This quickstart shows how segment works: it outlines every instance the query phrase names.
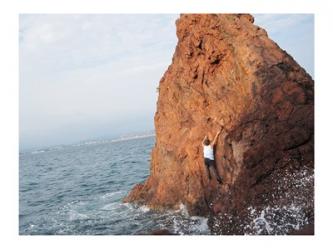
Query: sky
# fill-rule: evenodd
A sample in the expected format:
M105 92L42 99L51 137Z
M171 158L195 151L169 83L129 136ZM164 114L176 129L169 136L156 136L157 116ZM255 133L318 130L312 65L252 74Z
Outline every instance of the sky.
M62 144L67 144L90 139L112 138L123 134L141 132L154 129L153 117L155 112L157 97L157 88L160 79L170 64L177 43L175 21L179 15L151 14L81 14L75 15L45 14L21 14L19 20L19 122L20 150ZM255 14L255 24L266 29L269 35L283 49L293 56L300 65L306 69L308 73L314 77L314 15L274 14Z

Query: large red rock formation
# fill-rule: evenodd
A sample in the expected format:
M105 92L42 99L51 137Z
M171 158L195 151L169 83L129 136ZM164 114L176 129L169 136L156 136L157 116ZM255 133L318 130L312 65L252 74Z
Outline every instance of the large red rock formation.
M150 176L144 183L135 186L124 201L145 204L156 209L171 208L178 208L180 204L185 204L191 214L212 214L210 225L214 233L247 233L243 224L234 222L251 218L248 211L265 211L263 209L294 205L306 207L305 218L312 223L313 215L313 183L314 133L314 81L296 61L269 38L265 30L253 24L255 18L246 14L185 14L176 21L178 42L171 64L160 81L158 102L155 117L156 143L152 153ZM214 178L209 182L204 166L201 142L207 133L211 139L220 128L221 124L225 127L218 140L215 155L219 173L223 176L223 184L219 185ZM229 228L225 229L221 224L226 225L226 217L229 222ZM300 189L293 181L299 182ZM273 233L268 230L260 233Z

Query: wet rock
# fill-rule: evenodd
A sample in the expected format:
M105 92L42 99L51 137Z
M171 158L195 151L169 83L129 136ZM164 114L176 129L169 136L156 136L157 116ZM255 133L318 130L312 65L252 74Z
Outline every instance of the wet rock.
M164 229L158 229L153 231L152 230L151 235L175 235L169 231L170 230Z
M311 224L307 225L301 229L297 230L291 232L290 235L314 235L314 224Z

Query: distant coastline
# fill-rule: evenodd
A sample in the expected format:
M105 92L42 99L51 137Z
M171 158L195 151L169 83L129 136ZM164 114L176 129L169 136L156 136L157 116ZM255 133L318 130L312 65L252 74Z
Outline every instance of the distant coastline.
M51 146L41 147L32 149L28 149L20 151L20 154L26 153L37 154L52 151L58 150L62 149L66 147L76 147L90 145L103 144L112 143L131 140L141 139L151 137L155 137L155 133L154 131L151 131L147 132L133 134L130 134L122 135L118 137L110 139L92 139L70 144L63 144Z
M69 145L72 146L78 146L94 144L99 144L110 143L122 141L132 140L144 138L150 137L154 137L155 135L155 133L151 134L136 135L126 136L122 136L118 138L114 139L109 139L93 140L85 141L80 143Z

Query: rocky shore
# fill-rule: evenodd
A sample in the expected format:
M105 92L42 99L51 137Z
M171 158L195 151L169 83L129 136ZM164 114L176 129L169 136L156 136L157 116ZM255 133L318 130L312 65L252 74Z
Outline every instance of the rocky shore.
M160 81L158 102L155 117L156 143L152 153L150 175L144 183L136 185L124 201L144 204L156 209L177 209L180 204L185 204L190 214L208 216L210 228L214 234L286 234L300 232L314 223L314 81L308 73L285 51L269 38L266 31L254 24L254 18L247 14L184 14L176 21L178 42L171 64ZM207 133L211 139L221 126L224 127L217 143L215 156L218 170L223 179L221 186L214 178L209 181L203 162L201 141Z

